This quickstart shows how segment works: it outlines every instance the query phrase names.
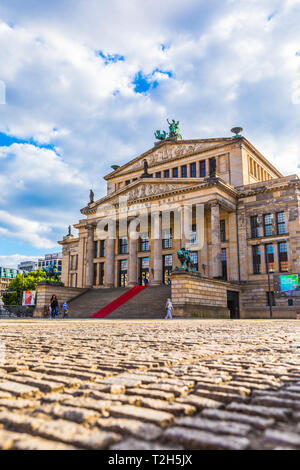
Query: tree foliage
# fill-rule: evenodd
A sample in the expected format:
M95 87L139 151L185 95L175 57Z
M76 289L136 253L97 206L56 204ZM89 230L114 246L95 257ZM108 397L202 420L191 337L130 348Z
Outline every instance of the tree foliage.
M5 305L21 305L22 301L22 295L23 291L27 291L36 290L37 284L45 279L46 275L45 272L40 269L35 271L31 271L27 273L18 273L15 279L11 280L7 290L12 293L3 293L3 300Z

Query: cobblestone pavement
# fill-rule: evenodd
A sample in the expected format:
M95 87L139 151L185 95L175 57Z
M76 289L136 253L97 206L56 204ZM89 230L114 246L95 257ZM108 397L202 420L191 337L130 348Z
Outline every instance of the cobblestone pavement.
M0 449L205 449L300 449L300 321L234 321L220 320L122 321L22 320L24 321L0 321L0 401ZM5 346L7 359L2 360Z

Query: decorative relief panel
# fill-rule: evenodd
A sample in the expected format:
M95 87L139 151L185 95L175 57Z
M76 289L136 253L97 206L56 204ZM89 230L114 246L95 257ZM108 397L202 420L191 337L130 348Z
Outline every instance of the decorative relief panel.
M155 163L162 163L165 161L173 160L198 151L202 151L209 148L221 143L211 142L213 143L199 143L182 145L166 145L154 151L150 154L145 157L147 160L150 166ZM142 158L139 161L129 166L117 175L120 176L134 170L142 170L144 163L144 158Z

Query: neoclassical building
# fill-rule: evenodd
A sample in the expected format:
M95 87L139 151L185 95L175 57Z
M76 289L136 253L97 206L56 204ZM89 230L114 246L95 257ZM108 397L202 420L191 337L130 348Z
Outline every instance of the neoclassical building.
M92 194L89 205L80 210L83 216L74 226L78 231L78 239L69 232L60 243L63 252L62 267L62 280L66 286L83 288L87 287L100 288L133 286L146 276L152 286L166 283L179 263L177 256L178 249L187 245L190 250L197 269L203 277L223 281L228 293L228 300L242 317L255 317L268 310L270 298L275 312L291 312L299 300L290 303L287 298L274 295L273 276L280 273L300 273L300 181L297 175L283 176L245 137L238 135L226 138L184 140L174 137L156 142L152 148L106 175L107 195L95 201ZM197 250L197 228L194 216L190 236L175 234L173 218L170 227L165 229L160 213L172 203L180 209L185 205L204 205L204 244ZM120 221L124 215L120 206L120 196L128 199L128 221L132 220L142 208L147 208L155 214L160 237L152 238L152 228L150 220L148 234L141 233L139 239L131 239L119 231ZM117 213L116 239L102 239L98 238L97 223L111 213L113 207ZM271 298L269 294L267 271L270 275Z

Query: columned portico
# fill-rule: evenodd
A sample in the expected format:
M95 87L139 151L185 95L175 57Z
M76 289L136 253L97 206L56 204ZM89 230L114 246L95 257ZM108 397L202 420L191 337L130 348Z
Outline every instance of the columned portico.
M212 259L212 277L219 277L222 275L221 268L221 249L220 226L220 207L218 201L211 203L211 239L212 247L211 245Z

